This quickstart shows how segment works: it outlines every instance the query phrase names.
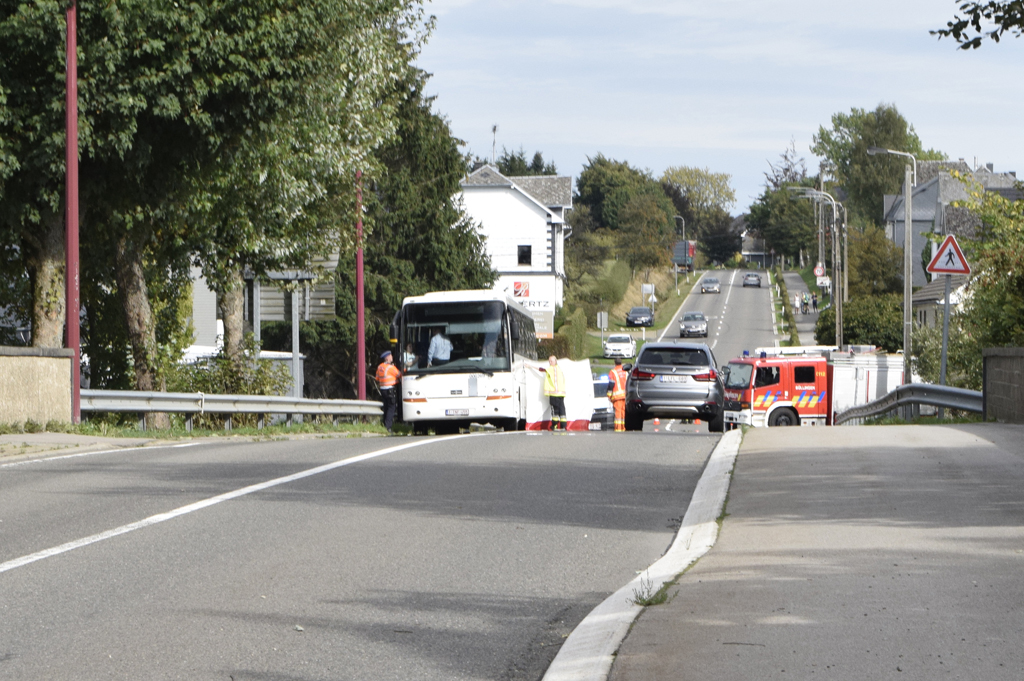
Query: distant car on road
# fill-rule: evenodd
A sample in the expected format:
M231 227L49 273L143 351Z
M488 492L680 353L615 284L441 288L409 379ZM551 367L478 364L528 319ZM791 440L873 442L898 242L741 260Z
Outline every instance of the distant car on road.
M636 341L632 336L625 334L609 335L603 346L603 356L606 358L631 358L635 356L636 352Z
M743 287L752 286L761 287L761 278L759 274L753 273L748 273L744 276L743 283Z
M701 283L701 293L720 293L720 283L718 279L713 277L707 277Z
M654 311L649 307L638 306L632 308L626 316L626 322L627 326L644 326L649 327L653 325L654 321Z
M642 347L627 380L625 426L627 430L641 430L644 420L654 418L705 419L711 432L722 432L724 428L724 390L722 378L715 369L716 363L712 351L705 343L649 342Z
M707 319L703 313L699 311L693 311L691 312L684 312L680 322L679 334L680 338L693 337L708 337L708 324Z

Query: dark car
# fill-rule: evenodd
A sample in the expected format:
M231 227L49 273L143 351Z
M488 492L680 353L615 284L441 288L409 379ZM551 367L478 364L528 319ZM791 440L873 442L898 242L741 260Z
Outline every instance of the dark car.
M626 430L642 430L643 421L654 418L701 419L708 421L709 432L722 432L724 425L724 391L722 379L715 368L716 362L710 347L703 343L651 342L643 346L628 377L625 422Z
M626 322L627 326L645 326L649 327L653 325L654 321L654 311L649 307L633 307L626 316Z
M748 273L744 276L742 286L744 287L751 286L761 287L761 278L759 274L753 273Z

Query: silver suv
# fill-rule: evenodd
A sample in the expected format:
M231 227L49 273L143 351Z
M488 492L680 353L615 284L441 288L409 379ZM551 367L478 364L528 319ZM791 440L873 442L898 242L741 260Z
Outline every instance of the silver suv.
M721 375L715 370L716 362L711 349L705 343L651 342L643 346L627 381L625 425L627 430L641 430L644 420L653 418L706 419L710 432L722 432L724 428L724 390Z

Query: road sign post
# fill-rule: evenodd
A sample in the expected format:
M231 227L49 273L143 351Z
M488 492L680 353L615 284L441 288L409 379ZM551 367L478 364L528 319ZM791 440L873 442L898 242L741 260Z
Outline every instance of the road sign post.
M931 274L945 274L944 311L940 371L940 385L945 385L946 379L949 318L950 314L951 278L953 274L969 274L971 270L954 236L948 235L925 270Z

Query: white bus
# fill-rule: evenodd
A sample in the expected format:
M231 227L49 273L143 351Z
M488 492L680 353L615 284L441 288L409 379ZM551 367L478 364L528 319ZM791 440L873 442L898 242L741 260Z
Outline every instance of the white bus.
M525 425L527 392L526 385L527 360L537 361L537 341L533 317L509 295L491 290L469 290L430 293L405 299L391 326L393 356L403 373L401 388L402 419L412 425L416 434L425 434L431 427L437 434L452 433L472 423L490 423L508 430L522 429ZM435 351L431 352L432 339Z

